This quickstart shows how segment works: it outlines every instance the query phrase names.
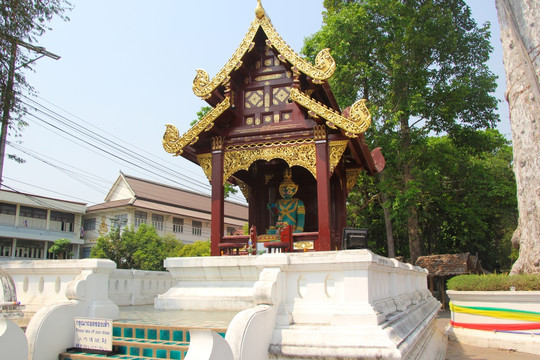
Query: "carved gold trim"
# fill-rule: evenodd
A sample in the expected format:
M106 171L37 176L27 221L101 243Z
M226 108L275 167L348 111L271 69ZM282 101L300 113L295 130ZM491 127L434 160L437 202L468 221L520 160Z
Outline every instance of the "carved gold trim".
M326 140L327 133L326 130L326 126L322 125L316 125L314 128L314 136L315 140Z
M212 150L214 151L218 151L223 149L223 137L217 136L216 137L212 137Z
M203 154L197 155L197 160L199 164L207 178L210 183L212 179L212 153L207 153Z
M338 141L333 141L329 143L329 147L330 167L330 171L332 174L334 170L337 165L341 159L345 150L347 147L349 141L347 140L342 140Z
M310 138L304 138L306 139L301 139L285 140L272 142L256 143L249 144L233 145L228 146L224 149L229 150L237 150L253 148L270 147L275 146L298 145L298 144L313 143L314 140Z
M305 250L305 249L309 250L313 250L314 248L314 241L298 241L294 242L294 249L297 250Z
M248 203L249 201L249 195L250 189L249 185L238 179L236 179L236 182L241 191L245 198Z
M312 139L303 143L294 143L286 145L277 145L269 146L266 144L255 144L245 148L232 149L227 148L224 155L224 183L236 172L240 170L248 170L251 164L258 160L264 160L269 161L277 158L285 160L290 167L295 166L301 166L307 169L316 179L316 155L315 144Z
M185 146L195 143L198 139L199 134L204 131L208 131L213 125L214 120L230 107L230 100L227 96L225 99L209 112L199 121L192 127L181 137L179 137L179 131L174 125L168 124L166 126L166 130L162 141L163 147L166 152L173 154L177 156L182 153Z
M344 117L335 111L329 108L323 104L313 99L295 88L291 88L290 97L295 102L313 112L322 118L326 120L328 126L332 128L338 127L345 131L346 135L350 137L355 137L360 134L365 132L369 127L371 123L371 115L365 104L367 100L363 99L358 101L352 106L351 106L349 119Z
M362 168L349 168L351 169L346 169L346 178L347 192L349 193L353 188L357 181L358 177L363 170Z
M299 56L280 36L263 10L261 11L256 16L239 46L232 56L219 72L210 80L208 73L204 70L200 69L196 70L196 75L193 81L193 90L196 95L204 99L210 97L212 92L219 86L228 80L230 75L239 65L244 55L254 47L254 39L258 29L261 26L268 39L267 44L275 48L280 54L280 61L286 60L303 73L313 78L315 83L321 83L330 78L334 73L336 66L335 61L330 54L329 49L324 49L320 51L316 57L314 66Z

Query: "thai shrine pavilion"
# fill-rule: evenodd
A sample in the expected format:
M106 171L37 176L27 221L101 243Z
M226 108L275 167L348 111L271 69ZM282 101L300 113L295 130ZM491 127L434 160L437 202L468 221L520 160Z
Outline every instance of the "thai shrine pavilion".
M220 255L220 244L235 242L247 242L248 236L225 236L223 232L224 210L224 184L228 182L239 186L249 204L249 226L252 230L251 240L271 239L282 219L276 216L275 208L266 205L280 200L287 183L292 191L287 198L299 199L292 205L302 218L292 235L289 251L327 251L341 248L342 232L346 225L346 199L361 171L376 174L384 169L384 159L378 148L370 152L362 135L371 124L371 116L363 99L341 112L328 83L337 66L328 49L322 50L317 56L314 64L309 63L292 50L278 34L258 0L253 22L237 50L213 79L203 70L198 70L193 83L193 91L213 108L181 137L174 125L168 125L162 142L166 152L181 156L200 165L212 186L211 255Z

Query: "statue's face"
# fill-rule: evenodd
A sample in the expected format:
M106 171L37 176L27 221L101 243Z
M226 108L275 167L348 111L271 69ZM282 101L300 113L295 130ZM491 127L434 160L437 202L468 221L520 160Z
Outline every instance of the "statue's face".
M298 187L299 186L286 185L284 185L279 187L280 195L285 199L290 199L296 194Z

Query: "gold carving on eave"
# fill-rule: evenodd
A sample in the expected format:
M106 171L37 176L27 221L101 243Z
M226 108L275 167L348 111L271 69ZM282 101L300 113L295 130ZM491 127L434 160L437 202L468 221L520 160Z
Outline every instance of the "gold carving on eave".
M294 243L294 249L297 250L313 250L314 248L314 241L297 241L295 242Z
M316 125L314 128L314 139L317 140L326 140L327 134L326 130L326 126L322 125Z
M209 112L199 121L192 127L181 137L179 135L179 131L174 125L168 124L166 126L166 130L162 140L164 150L176 156L180 155L183 151L184 147L196 142L200 133L204 131L208 131L213 125L214 120L230 107L230 98L226 98Z
M242 193L247 201L249 202L249 197L250 199L249 192L250 194L250 189L249 185L238 179L236 179L236 182Z
M210 79L208 74L205 70L199 69L196 72L196 76L193 82L193 90L196 95L204 99L209 98L214 90L219 86L230 79L231 72L238 68L244 55L254 47L254 37L261 26L268 38L267 44L275 48L281 55L280 60L285 59L303 73L312 78L317 83L321 83L330 78L334 73L336 66L335 61L330 54L329 49L324 49L320 51L316 57L314 65L302 58L282 39L273 26L264 11L256 16L249 29L236 51L222 69L218 72L214 78Z
M360 168L352 168L346 170L346 172L347 192L350 192L353 188L357 181L358 177L362 171L364 169Z
M293 143L286 145L280 144L276 146L269 146L266 144L253 145L246 148L226 149L224 156L224 183L236 172L240 170L248 170L251 164L258 160L264 160L269 161L277 158L285 160L290 167L295 166L301 166L307 169L316 179L316 153L315 144L311 138L311 141Z
M330 167L330 171L332 174L334 170L337 165L341 159L345 150L347 147L349 141L347 140L342 140L338 141L334 141L330 142L329 147Z
M212 153L205 153L207 154L203 154L197 155L197 159L199 164L207 178L210 183L212 179Z
M327 126L334 128L337 127L345 131L345 134L350 137L355 137L360 134L365 132L369 127L371 123L371 115L366 105L366 100L363 99L358 101L351 106L349 118L346 118L337 112L312 98L295 88L292 88L290 94L291 100L312 111L317 115L326 120Z

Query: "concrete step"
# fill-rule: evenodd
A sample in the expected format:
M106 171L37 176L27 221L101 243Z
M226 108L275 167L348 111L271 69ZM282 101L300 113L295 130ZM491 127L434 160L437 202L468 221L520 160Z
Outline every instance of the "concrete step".
M142 324L127 322L113 322L113 349L116 354L109 356L98 354L92 354L84 351L76 352L66 352L59 355L59 360L93 360L106 359L139 360L169 359L172 360L183 360L188 352L190 338L189 335L189 330L195 327L188 327L168 326L156 324ZM212 329L224 337L227 329L221 328L214 328Z

